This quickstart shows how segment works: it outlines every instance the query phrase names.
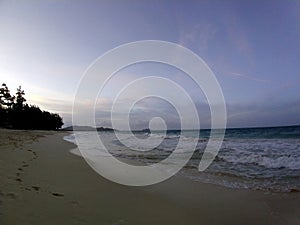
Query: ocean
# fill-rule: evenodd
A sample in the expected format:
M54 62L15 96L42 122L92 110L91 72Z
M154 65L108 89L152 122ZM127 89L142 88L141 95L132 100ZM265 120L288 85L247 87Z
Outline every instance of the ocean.
M236 128L226 129L225 135L222 146L212 164L203 172L198 172L198 166L210 135L210 130L202 130L198 131L192 130L184 132L184 137L180 138L182 142L180 146L183 152L193 150L188 148L189 142L197 140L197 146L191 158L184 168L179 171L175 176L183 176L196 181L215 184L225 186L231 188L260 190L274 192L283 192L300 191L300 126L287 126L285 127L245 128ZM170 130L166 132L154 131L150 133L144 132L135 132L133 138L128 132L120 132L121 140L117 138L114 132L98 132L100 138L106 148L109 149L110 154L122 161L123 160L136 161L143 164L155 164L168 157L176 147L182 132L179 130ZM86 144L84 146L85 150L90 151L101 151L101 149L95 149L91 148L90 132L80 131L76 138L82 138ZM74 134L65 137L65 140L76 143ZM157 140L158 146L152 147L153 140ZM151 135L151 144L147 139Z

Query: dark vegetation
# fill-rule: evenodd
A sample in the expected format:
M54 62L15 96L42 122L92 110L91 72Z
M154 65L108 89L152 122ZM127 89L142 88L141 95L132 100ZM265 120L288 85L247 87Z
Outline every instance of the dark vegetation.
M62 118L57 114L41 110L38 106L34 105L28 105L24 97L25 93L21 88L21 85L17 90L15 96L11 95L10 91L4 82L0 88L0 127L6 128L17 129L24 129L47 130L58 130L63 125Z

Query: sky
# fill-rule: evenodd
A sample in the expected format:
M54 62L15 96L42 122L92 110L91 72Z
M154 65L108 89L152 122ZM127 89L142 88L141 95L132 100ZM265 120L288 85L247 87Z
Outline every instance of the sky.
M39 105L42 109L58 113L62 116L66 126L72 124L72 105L82 76L95 59L117 46L131 42L145 40L159 40L173 42L189 49L203 59L216 76L224 95L227 112L227 127L247 127L293 125L300 124L300 2L290 0L234 1L198 0L177 1L165 0L156 1L136 0L117 0L81 1L61 0L29 1L0 0L0 82L5 82L13 93L20 84L25 91L27 103ZM96 123L100 126L111 126L110 117L110 109L113 99L128 82L147 76L160 76L170 79L179 84L188 92L195 104L202 124L206 129L210 124L210 111L204 94L183 72L169 66L156 63L146 63L130 66L118 72L105 89L97 101L96 114ZM173 105L160 99L154 98L145 98L134 106L130 115L132 127L136 129L146 128L151 117L160 116L166 120L169 127L174 129L181 125ZM93 100L82 103L83 117L85 108L94 104ZM136 96L143 96L143 86L134 91ZM125 120L121 112L116 119L121 121ZM128 99L122 99L122 103L126 105ZM178 104L184 104L179 100Z

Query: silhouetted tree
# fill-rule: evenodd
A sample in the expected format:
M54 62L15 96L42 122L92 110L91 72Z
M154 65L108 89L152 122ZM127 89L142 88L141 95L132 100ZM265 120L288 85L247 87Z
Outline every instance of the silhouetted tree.
M24 90L21 89L21 87L20 85L18 89L17 87L16 98L16 103L14 105L15 108L20 110L23 109L24 103L25 101L26 103L26 99L23 97L25 94Z
M57 130L63 126L62 118L58 114L52 113L46 111L42 111L38 106L25 104L26 100L24 97L25 93L21 88L21 86L17 89L16 98L10 95L10 91L4 83L0 89L0 126L2 127L18 129L26 129L49 130Z
M2 108L10 108L14 103L15 96L11 96L10 91L5 83L3 83L0 89L0 103Z
M0 88L0 126L5 126L5 127L9 126L10 116L10 110L14 102L15 97L11 95L9 90L6 84L4 82Z

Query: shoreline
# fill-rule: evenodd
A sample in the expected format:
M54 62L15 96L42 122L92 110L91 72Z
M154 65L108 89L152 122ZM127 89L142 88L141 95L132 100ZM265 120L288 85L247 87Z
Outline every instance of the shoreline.
M300 207L300 193L265 193L260 191L231 189L211 184L202 183L175 176L164 182L146 187L130 187L119 185L105 179L92 170L82 158L69 152L77 146L63 139L69 132L25 131L9 131L1 129L0 134L1 141L0 150L0 180L0 224L111 224L230 224L300 224L300 218L297 213Z

